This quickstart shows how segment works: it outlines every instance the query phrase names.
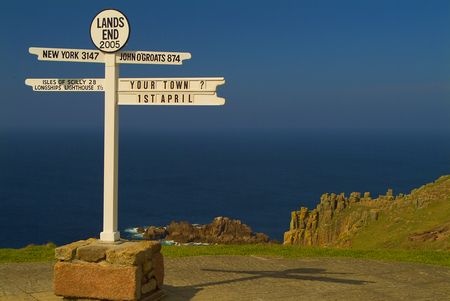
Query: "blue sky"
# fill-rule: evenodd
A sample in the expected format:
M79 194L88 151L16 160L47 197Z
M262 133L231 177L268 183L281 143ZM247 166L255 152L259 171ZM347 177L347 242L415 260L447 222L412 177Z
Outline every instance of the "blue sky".
M94 48L89 35L90 22L97 12L105 8L117 8L127 15L131 26L131 35L125 50L187 51L192 53L192 59L181 66L121 65L121 75L127 77L224 76L227 83L219 89L219 95L228 99L225 107L120 107L121 129L158 130L330 129L450 130L450 0L418 1L408 0L340 1L309 0L305 1L78 1L10 1L1 5L0 16L1 55L0 82L1 91L0 130L21 129L103 129L103 93L39 93L24 85L24 78L50 78L103 77L102 64L40 62L28 52L28 47Z

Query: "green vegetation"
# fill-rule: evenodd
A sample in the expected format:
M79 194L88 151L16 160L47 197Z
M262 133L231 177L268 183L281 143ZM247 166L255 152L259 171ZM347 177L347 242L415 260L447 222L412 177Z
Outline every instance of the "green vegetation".
M449 177L443 177L434 183L428 184L414 191L411 195L410 200L405 200L402 205L402 200L397 200L398 206L394 206L389 210L384 210L380 212L379 219L375 222L369 223L359 231L354 237L352 241L352 247L356 249L389 249L393 248L397 249L418 250L450 250L450 216ZM421 200L428 200L428 205L417 208L411 204L415 201ZM415 236L417 239L410 239Z
M203 256L208 255L215 255L272 256L288 258L323 257L323 258L342 257L361 259L366 259L409 262L450 266L450 251L420 250L399 250L385 249L365 250L347 249L289 246L272 244L270 245L216 245L192 247L193 246L163 246L162 253L167 257Z
M318 248L295 246L287 246L276 244L256 244L254 245L221 245L199 246L163 246L162 251L165 257L172 258L192 256L216 256L220 255L241 256L270 256L286 258L334 258L338 257L343 258L366 259L390 261L397 261L430 264L445 266L450 267L450 251L420 250L397 250L387 249L365 250L344 249L330 248ZM52 261L54 258L54 252L55 244L50 244L39 246L31 245L21 249L0 249L0 263L23 262L41 262Z
M30 245L26 247L19 249L0 249L0 263L23 262L41 262L50 261L54 259L54 250L56 246L52 243L47 243L49 244L39 246L35 245Z

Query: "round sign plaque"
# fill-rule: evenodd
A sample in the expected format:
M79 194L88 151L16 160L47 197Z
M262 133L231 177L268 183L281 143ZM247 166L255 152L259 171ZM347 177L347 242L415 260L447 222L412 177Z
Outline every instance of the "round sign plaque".
M125 15L119 11L114 9L107 9L98 13L94 18L91 24L90 31L91 38L96 48L103 52L112 53L117 51L124 47L128 40L130 31L129 23Z

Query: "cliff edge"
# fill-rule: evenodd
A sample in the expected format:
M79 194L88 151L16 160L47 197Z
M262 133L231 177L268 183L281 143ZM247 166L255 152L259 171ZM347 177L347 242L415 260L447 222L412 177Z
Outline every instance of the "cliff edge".
M358 192L351 193L348 197L343 194L323 194L317 207L313 210L303 207L291 213L290 229L284 235L284 244L291 245L330 247L377 248L412 248L450 250L450 175L440 177L434 182L413 190L410 194L394 195L390 188L385 195L372 198L368 192L362 194Z

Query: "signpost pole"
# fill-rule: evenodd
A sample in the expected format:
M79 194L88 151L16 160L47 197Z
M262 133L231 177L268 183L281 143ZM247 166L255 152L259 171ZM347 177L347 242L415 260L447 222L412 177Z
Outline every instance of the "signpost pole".
M105 94L104 133L104 193L103 230L100 234L100 239L105 242L114 242L120 240L120 233L118 230L118 147L119 113L117 101L118 97L117 89L119 74L119 67L116 63L116 53L105 53L105 86L104 88Z

